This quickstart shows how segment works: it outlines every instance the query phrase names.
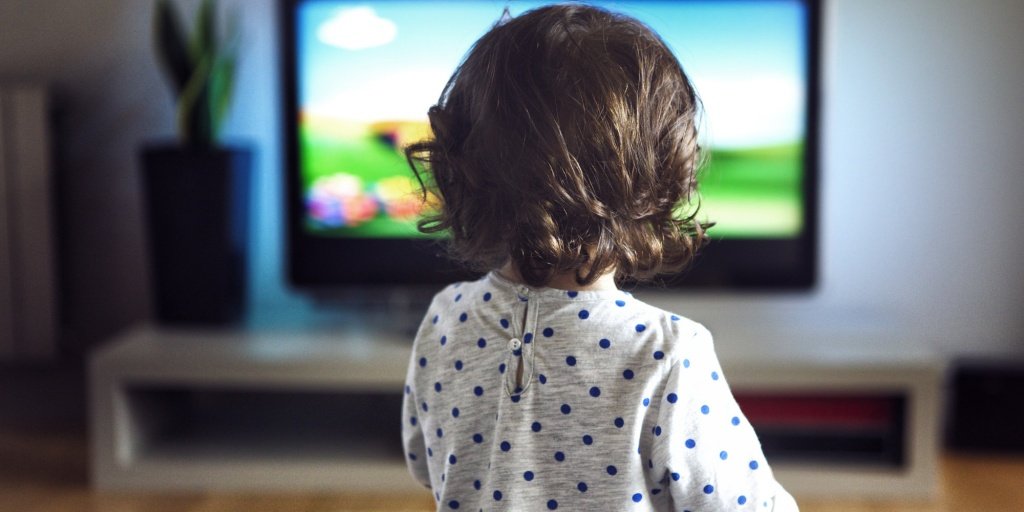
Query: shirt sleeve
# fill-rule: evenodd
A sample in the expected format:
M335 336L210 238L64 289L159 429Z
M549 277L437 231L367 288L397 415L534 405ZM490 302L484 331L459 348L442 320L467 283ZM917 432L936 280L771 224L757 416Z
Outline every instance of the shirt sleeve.
M766 461L756 434L741 411L726 382L714 350L710 333L699 325L694 332L682 335L677 356L670 366L664 388L655 410L650 411L656 418L651 449L650 480L666 487L674 510L689 510L798 511L795 502L777 482Z
M427 488L431 488L426 457L427 455L423 432L418 415L418 403L414 376L416 367L416 356L414 348L407 372L403 398L402 431L402 436L405 458L409 472L416 480Z

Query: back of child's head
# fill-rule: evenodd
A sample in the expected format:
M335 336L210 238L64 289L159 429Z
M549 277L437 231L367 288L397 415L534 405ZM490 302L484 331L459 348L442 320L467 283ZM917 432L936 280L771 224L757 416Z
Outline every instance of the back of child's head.
M585 286L613 268L619 278L643 279L678 270L689 264L706 238L690 200L701 153L697 141L697 97L684 71L664 42L648 27L634 19L586 5L549 5L500 22L476 42L428 114L434 138L408 147L406 152L422 184L440 199L437 212L419 222L424 232L450 231L453 255L480 270L497 269L510 260L525 282L534 286L545 286L556 274L575 273L577 283Z

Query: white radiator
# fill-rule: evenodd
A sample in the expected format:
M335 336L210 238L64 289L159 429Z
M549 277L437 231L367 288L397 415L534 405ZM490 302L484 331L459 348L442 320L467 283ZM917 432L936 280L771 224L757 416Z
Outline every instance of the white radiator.
M51 164L49 101L45 87L18 84L12 85L0 84L0 360L27 360L47 358L56 355L58 329L55 239L54 191Z

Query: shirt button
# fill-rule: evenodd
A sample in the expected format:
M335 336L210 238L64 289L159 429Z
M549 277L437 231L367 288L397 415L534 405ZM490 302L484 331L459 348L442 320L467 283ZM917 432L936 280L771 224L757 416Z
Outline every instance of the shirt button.
M514 351L520 349L522 345L521 341L518 339L514 338L512 339L511 339L509 343L510 349Z

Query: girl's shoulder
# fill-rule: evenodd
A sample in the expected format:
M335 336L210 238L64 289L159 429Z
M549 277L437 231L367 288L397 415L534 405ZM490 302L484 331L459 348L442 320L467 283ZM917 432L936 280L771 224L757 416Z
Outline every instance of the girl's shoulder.
M701 323L688 317L647 303L639 299L633 298L636 321L632 328L638 333L639 338L661 343L664 347L665 358L672 360L681 349L708 348L712 343L712 336L709 330Z

